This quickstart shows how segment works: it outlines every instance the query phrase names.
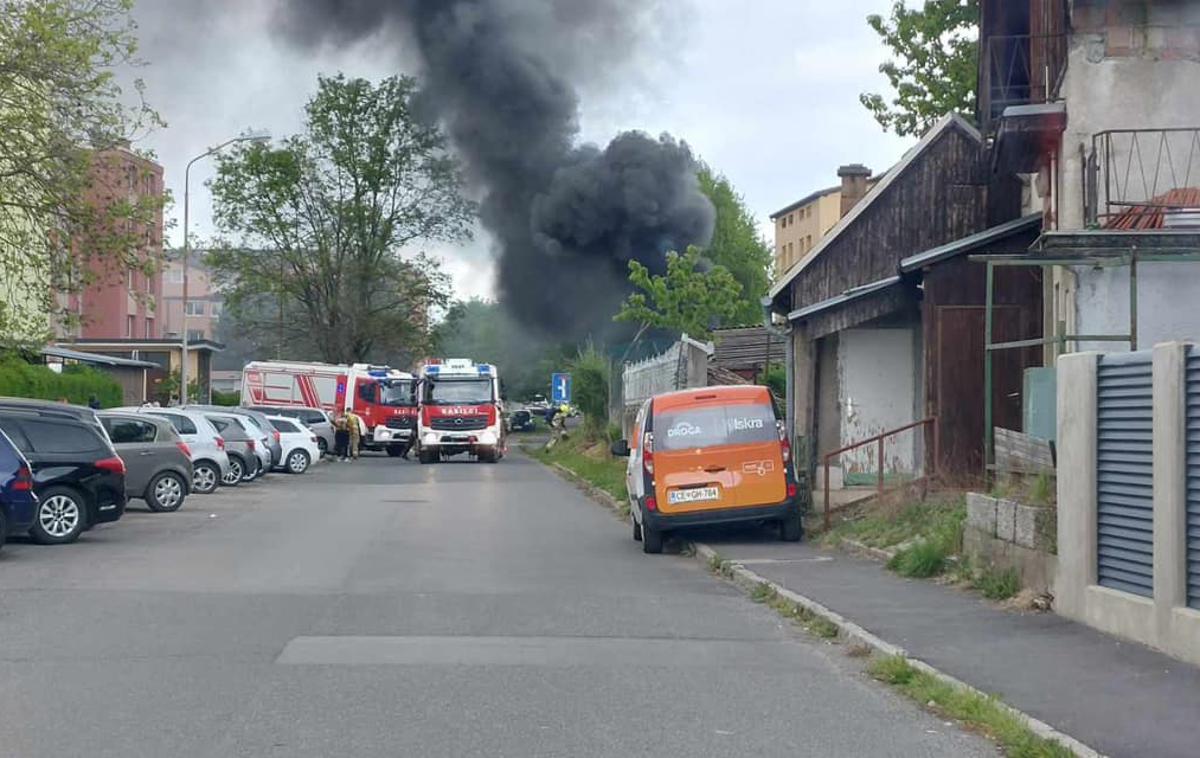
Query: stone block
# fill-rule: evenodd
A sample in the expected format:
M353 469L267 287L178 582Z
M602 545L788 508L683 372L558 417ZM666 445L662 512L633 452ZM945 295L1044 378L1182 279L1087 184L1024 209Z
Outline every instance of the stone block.
M967 515L966 522L968 527L993 538L996 533L996 508L997 500L987 495L976 493L967 493Z
M995 536L999 539L1006 542L1015 542L1015 528L1017 503L1011 500L999 499L996 503L996 529Z
M1056 513L1054 508L1022 505L1017 504L1016 508L1014 530L1014 542L1023 547L1044 552L1052 552L1054 547L1054 536L1056 524Z

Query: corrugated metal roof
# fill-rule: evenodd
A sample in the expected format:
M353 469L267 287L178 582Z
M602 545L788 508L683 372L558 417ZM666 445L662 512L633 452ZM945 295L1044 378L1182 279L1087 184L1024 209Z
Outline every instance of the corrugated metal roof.
M839 295L794 311L788 314L789 321L802 320L821 312L878 292L895 285L901 281L899 275L848 290Z
M1190 187L1173 189L1152 199L1149 204L1132 206L1120 214L1109 219L1104 226L1109 229L1124 230L1136 230L1161 229L1169 227L1194 226L1195 211L1200 208L1200 189ZM1184 223L1172 223L1172 221L1181 221Z
M713 332L713 339L715 350L712 361L716 365L727 369L754 368L760 367L766 358L768 349L773 359L782 359L786 346L784 338L768 332L763 326L721 329Z
M1042 213L1033 214L994 226L982 231L902 259L899 271L907 273L956 256L1016 233L1039 227L1042 219Z

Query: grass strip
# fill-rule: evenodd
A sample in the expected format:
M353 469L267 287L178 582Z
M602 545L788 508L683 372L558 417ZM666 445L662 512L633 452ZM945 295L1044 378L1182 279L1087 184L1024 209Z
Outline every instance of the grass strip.
M1071 758L1074 753L1056 741L1046 739L1034 734L1022 720L1008 710L996 699L958 688L914 667L900 655L875 660L868 667L868 673L878 680L890 685L921 705L937 713L957 720L982 732L998 743L1011 758Z
M627 504L628 496L625 479L625 460L613 458L606 449L596 453L599 443L589 443L579 434L556 444L550 450L540 449L530 451L531 455L542 462L558 464L569 470L587 482L613 496L620 504Z

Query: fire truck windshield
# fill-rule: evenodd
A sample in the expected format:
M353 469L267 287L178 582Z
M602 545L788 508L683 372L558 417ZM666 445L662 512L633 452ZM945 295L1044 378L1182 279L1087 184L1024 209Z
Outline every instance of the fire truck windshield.
M387 406L410 406L415 405L412 390L412 381L396 379L380 381L380 403Z
M447 378L430 380L426 383L425 402L438 405L475 404L493 403L492 390L492 380L488 378L454 379Z

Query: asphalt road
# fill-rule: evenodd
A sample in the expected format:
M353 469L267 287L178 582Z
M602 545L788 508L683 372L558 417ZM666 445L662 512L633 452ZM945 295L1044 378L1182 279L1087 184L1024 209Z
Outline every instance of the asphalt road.
M71 547L8 544L0 553L0 756L638 756L995 756L995 748L924 712L863 676L841 649L808 638L681 556L644 556L621 523L539 465L515 455L497 465L448 463L430 467L376 456L351 464L324 464L302 478L283 475L208 497L194 497L175 515L132 510L117 524L98 528Z

